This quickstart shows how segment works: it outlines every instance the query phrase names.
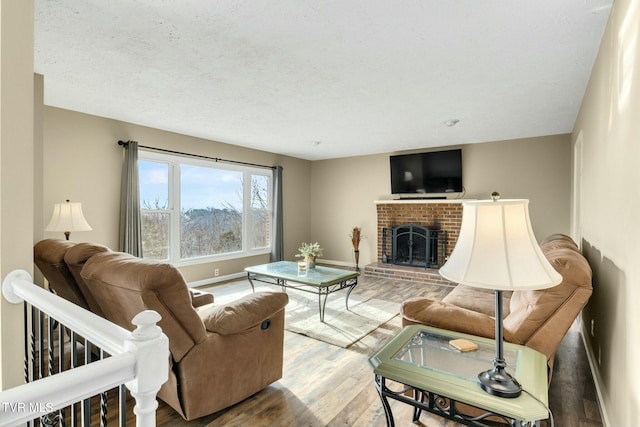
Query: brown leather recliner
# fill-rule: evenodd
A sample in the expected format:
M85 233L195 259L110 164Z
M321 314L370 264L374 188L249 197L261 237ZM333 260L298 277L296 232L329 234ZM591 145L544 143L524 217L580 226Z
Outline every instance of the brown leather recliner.
M69 241L57 239L45 239L34 245L34 262L49 283L49 287L59 296L96 314L102 316L102 312L99 306L94 300L86 285L80 276L80 272L87 259L97 253L111 251L106 246L90 243L76 243ZM192 304L196 307L214 302L213 295L202 291L190 289Z
M99 305L92 294L89 290L87 285L82 278L80 274L85 262L89 257L102 252L110 252L110 249L105 246L101 245L86 243L79 243L69 248L65 254L64 259L71 273L76 284L83 294L88 304L90 309L93 313L104 317L101 309Z
M560 284L552 288L539 290L515 291L504 296L503 328L505 341L527 346L540 352L547 357L550 378L555 354L564 336L587 302L592 293L592 273L591 268L571 238L564 235L553 235L543 241L540 246L547 259L563 278ZM402 325L419 324L490 338L495 338L495 297L493 292L459 285L441 301L435 301L424 298L414 298L406 301L401 305Z
M102 252L88 258L82 270L81 275L107 319L127 329L132 330L131 319L142 310L156 310L162 317L159 325L168 337L171 356L169 381L163 385L158 396L188 420L211 414L234 404L254 394L282 377L284 328L284 308L288 301L288 294L279 292L257 292L225 305L210 304L194 309L183 277L177 269L169 264L140 259L124 253Z
M53 291L59 296L71 302L88 310L91 309L84 295L75 280L64 258L68 250L77 244L69 241L57 239L45 239L34 245L34 262L43 275L47 280L49 284L49 289Z

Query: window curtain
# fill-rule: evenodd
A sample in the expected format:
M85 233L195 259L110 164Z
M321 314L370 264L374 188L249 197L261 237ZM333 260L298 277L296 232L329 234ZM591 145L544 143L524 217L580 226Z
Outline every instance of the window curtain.
M282 174L283 170L282 166L277 166L274 171L273 188L273 201L271 235L271 262L281 261L284 259L283 252L283 218L282 183Z
M142 248L140 206L138 171L138 142L134 141L129 141L124 146L125 153L124 157L121 188L120 238L120 251L128 253L135 256L142 257Z

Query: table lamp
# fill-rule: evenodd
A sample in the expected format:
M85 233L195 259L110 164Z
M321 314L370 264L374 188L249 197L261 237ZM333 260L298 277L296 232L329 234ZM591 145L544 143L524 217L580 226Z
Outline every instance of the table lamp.
M449 281L475 287L495 290L496 352L493 369L478 374L479 386L488 393L499 397L512 398L518 397L522 391L521 385L505 369L507 365L503 356L503 338L502 295L503 291L544 289L555 286L562 281L562 277L545 258L533 233L529 217L528 200L499 200L498 193L492 193L492 200L474 201L464 202L460 233L456 244L448 260L440 269L440 275Z
M68 240L72 231L91 231L92 229L85 219L82 210L81 203L77 202L71 202L67 199L65 203L58 203L54 205L53 213L49 224L45 227L45 231L63 231L67 241Z

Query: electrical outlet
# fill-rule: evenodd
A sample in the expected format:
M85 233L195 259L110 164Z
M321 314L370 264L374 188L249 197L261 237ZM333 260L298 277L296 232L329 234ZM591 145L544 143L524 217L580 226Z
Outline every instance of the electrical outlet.
M219 276L219 269L217 268L215 269L214 270L214 276L217 277Z
M590 333L593 338L595 335L595 319L591 319L590 326Z

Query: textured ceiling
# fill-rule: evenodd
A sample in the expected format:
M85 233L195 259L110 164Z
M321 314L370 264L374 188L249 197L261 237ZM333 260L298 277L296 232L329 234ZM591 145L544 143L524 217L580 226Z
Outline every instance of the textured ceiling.
M35 71L45 76L45 104L218 141L312 160L431 147L567 133L571 132L599 46L613 0L384 0L263 1L141 0L36 0ZM458 118L459 124L449 128L443 122Z

